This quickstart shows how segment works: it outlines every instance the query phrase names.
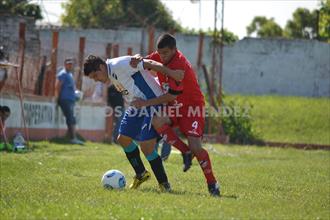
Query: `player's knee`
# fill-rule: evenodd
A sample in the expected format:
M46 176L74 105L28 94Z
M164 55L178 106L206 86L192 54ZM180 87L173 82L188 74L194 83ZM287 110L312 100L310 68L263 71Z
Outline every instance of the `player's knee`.
M119 134L117 138L117 142L122 146L124 147L128 146L131 142L132 141L131 138L130 138L126 136L121 135Z
M144 154L146 156L150 155L155 149L156 140L154 139L151 140L140 142L141 150Z
M195 137L189 136L187 137L188 141L189 147L191 150L195 155L201 153L199 152L203 151L201 139L200 137Z
M197 146L193 147L190 148L193 154L196 155L200 154L203 150L204 151L205 150L201 147L195 147Z

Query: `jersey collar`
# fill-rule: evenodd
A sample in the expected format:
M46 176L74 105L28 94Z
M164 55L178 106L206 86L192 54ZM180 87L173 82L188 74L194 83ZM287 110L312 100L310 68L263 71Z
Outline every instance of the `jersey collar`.
M110 63L110 59L108 59L106 63L107 69L108 78L110 79L111 77L111 70Z

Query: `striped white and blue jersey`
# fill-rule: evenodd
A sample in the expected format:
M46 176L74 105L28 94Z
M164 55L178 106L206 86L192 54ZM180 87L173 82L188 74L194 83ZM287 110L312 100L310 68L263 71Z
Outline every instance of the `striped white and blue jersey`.
M143 68L143 62L140 62L136 68L131 67L130 64L131 56L124 56L116 58L106 60L108 71L108 76L118 91L122 93L127 101L130 102L135 97L141 98L145 100L157 97L163 94L163 92L157 79L151 75L148 71Z

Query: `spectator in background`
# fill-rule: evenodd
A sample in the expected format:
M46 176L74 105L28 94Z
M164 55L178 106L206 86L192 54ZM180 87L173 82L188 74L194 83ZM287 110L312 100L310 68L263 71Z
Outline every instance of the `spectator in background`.
M8 143L6 138L6 134L5 129L6 129L5 122L10 115L11 111L10 113L10 108L7 106L0 106L0 120L1 136L1 143L5 144L4 145L0 147L2 148L2 147L6 148Z
M64 62L64 68L57 74L57 78L55 86L55 95L57 102L61 109L65 117L68 130L68 135L70 139L70 143L83 145L85 143L77 138L75 129L76 121L74 114L74 110L76 98L75 93L75 84L73 75L74 63L73 58L67 58Z
M121 91L119 93L113 84L108 87L107 95L108 95L107 99L107 103L113 110L113 124L112 141L116 143L117 143L117 140L120 123L123 117L125 112L124 101Z

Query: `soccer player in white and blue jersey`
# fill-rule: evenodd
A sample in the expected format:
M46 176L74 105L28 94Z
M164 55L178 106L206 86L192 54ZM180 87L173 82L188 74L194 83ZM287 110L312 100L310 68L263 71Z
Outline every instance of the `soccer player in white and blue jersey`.
M158 81L144 67L146 63L148 68L167 74L176 74L178 70L172 70L167 68L158 62L146 60L142 62L135 68L130 66L131 56L124 56L116 58L104 60L97 56L89 55L84 64L84 74L90 78L107 84L112 83L118 91L122 93L128 102L132 101L135 97L145 99L150 99L161 96L163 93ZM119 131L118 142L123 148L126 155L136 174L130 188L135 189L142 183L150 178L150 174L145 168L141 159L139 150L135 140L140 142L141 149L149 162L159 184L161 191L171 191L162 161L160 157L154 148L158 134L151 125L152 113L150 107L140 110L130 107L125 113L124 117L120 125ZM139 111L144 111L143 113Z

